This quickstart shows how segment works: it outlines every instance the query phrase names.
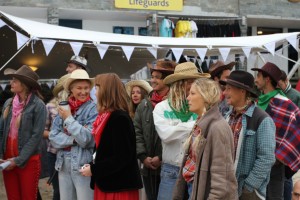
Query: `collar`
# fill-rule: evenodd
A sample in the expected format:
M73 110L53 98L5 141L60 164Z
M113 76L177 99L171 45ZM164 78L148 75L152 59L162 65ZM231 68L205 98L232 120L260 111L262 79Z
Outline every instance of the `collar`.
M288 91L291 89L291 85L289 81L288 84L285 90L284 91L285 94L289 92Z

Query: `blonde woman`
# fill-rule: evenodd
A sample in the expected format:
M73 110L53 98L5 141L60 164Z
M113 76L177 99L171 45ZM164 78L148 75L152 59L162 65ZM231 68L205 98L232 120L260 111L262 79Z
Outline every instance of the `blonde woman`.
M144 80L134 80L130 81L125 85L127 93L128 94L130 98L129 107L129 113L132 119L134 118L134 116L136 109L139 104L143 99L147 99L149 94L152 90L152 88L148 82Z
M204 78L198 79L192 84L188 98L189 110L195 113L199 116L187 141L185 147L185 152L176 186L174 190L173 199L183 199L186 185L188 189L189 199L194 200L214 199L231 200L237 199L237 184L234 171L234 149L232 132L228 124L219 111L218 106L220 98L220 89L218 84L212 80Z
M167 99L157 104L153 112L154 123L157 132L162 142L163 149L162 154L161 183L160 181L158 196L158 200L170 200L172 197L173 189L175 185L178 175L183 156L183 144L189 135L195 122L197 115L189 111L189 107L186 99L190 89L191 85L196 78L205 77L211 77L207 74L199 73L194 63L186 62L187 63L182 63L176 66L174 73L168 76L164 79L164 83L170 85L170 90Z
M17 70L11 69L6 69L3 74L12 77L10 84L11 86L11 91L15 94L14 97L7 100L4 105L2 114L0 121L0 157L4 159L0 162L10 161L9 165L3 172L4 182L8 199L17 199L32 200L37 198L38 184L41 168L39 147L42 139L46 118L46 108L41 98L40 92L41 88L38 82L39 76L27 66L24 65Z

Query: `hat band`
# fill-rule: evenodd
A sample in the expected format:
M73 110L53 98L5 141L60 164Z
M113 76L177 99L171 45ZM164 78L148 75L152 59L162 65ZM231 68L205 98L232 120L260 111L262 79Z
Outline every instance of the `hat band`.
M232 79L226 79L229 80L231 82L235 83L249 89L251 89L251 87L250 86L240 82L236 81Z

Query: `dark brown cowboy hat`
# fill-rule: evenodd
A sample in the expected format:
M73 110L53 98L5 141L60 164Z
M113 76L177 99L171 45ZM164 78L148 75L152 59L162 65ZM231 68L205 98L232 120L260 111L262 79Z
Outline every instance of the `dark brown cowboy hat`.
M261 68L253 68L250 70L262 72L266 73L269 77L277 83L280 80L282 73L278 66L273 63L269 62L268 62Z
M226 80L221 80L218 82L222 85L224 85L228 84L239 88L244 89L249 92L250 92L251 96L257 98L258 96L254 89L253 90L254 83L254 79L253 75L245 71L233 71Z
M215 63L213 63L210 65L209 72L211 74L211 78L213 78L218 74L224 70L228 70L226 69L232 70L233 66L237 63L233 62L228 63L230 64L226 64L222 61L219 60Z
M148 68L150 69L151 73L154 71L159 71L163 73L170 74L174 73L175 68L177 64L176 62L167 60L156 60L158 61L151 63L153 64L147 63Z
M13 77L19 80L23 83L30 88L39 90L40 91L41 91L41 87L37 81L38 81L39 77L31 68L26 65L21 66L18 70L13 70L15 69L8 68L4 71L4 75L6 75L12 77Z

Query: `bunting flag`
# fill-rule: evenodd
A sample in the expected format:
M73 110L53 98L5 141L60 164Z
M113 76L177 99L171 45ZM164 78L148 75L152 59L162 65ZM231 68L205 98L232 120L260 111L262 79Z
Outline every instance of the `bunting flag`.
M249 58L251 50L251 47L243 47L242 49L246 57Z
M228 56L230 51L230 48L219 48L219 50L224 62L226 62Z
M129 61L133 52L135 47L133 46L121 46L122 49L125 54L126 57L128 61Z
M46 54L46 56L48 56L50 52L56 43L56 41L54 40L49 40L43 39L42 41Z
M269 52L274 56L275 50L275 42L271 42L269 43L268 43L264 45Z
M69 42L75 55L78 56L83 45L83 43L75 42Z
M291 36L286 38L287 41L293 46L296 51L299 51L298 45L297 42L298 44L297 35L293 35Z
M157 58L157 48L153 47L147 47L148 51L153 55L156 60Z
M2 22L4 21L0 19L0 28L1 28L6 25L8 25L4 22Z
M197 48L195 49L199 56L202 61L204 61L205 57L206 54L208 49L206 48Z
M53 84L53 82L46 82L46 83L48 86L50 90Z
M18 49L24 45L25 43L29 41L29 38L20 33L16 31L17 43L17 49Z
M103 59L109 47L109 45L103 44L97 44L96 46L99 53L101 59Z
M179 61L184 49L182 48L171 48L172 51L176 59L176 62L180 62Z
M0 84L3 91L5 90L7 84Z

